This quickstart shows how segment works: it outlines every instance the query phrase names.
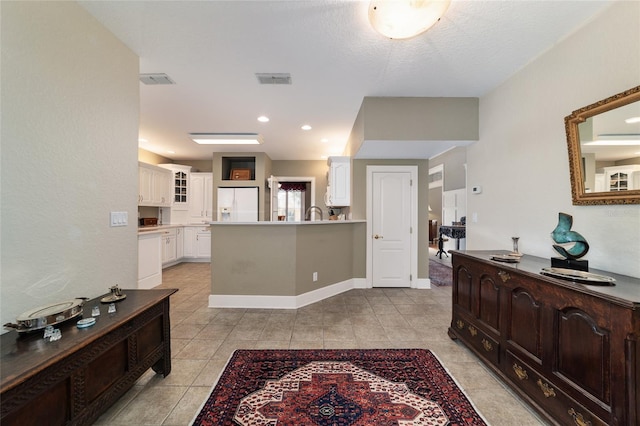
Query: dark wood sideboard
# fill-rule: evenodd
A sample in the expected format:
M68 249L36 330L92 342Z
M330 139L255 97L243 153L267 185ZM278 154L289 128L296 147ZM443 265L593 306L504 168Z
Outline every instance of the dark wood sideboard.
M595 270L590 272L615 277L617 285L608 287L579 284L539 274L542 268L550 266L550 260L526 255L518 263L508 264L491 260L491 255L506 251L454 251L452 256L453 274L453 296L452 319L449 335L465 344L490 368L546 419L553 424L582 426L611 425L627 426L640 424L640 279Z
M1 366L0 422L3 426L16 425L81 425L90 424L130 388L143 373L150 368L166 377L171 371L169 296L178 290L172 289L156 290L122 290L127 297L116 303L116 312L112 314L107 313L108 305L99 303L101 297L85 302L84 307L84 317L90 317L92 308L98 304L101 312L95 325L82 329L76 327L77 318L58 325L62 333L61 340L51 342L43 340L43 330L21 335L14 331L0 335Z

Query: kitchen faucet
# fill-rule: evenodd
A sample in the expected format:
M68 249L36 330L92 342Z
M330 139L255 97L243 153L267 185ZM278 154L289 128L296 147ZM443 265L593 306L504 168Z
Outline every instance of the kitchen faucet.
M310 220L311 212L312 210L316 210L319 212L320 216L320 220L323 220L323 213L322 209L317 206L310 206L306 211L305 216L305 220Z

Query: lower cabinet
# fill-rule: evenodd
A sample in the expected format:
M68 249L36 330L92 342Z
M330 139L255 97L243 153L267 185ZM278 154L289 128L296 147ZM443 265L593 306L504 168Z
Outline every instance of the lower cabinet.
M488 366L537 410L543 416L555 424L568 425L640 425L640 280L608 273L602 274L616 277L616 287L589 286L540 275L540 269L549 266L550 260L525 255L518 264L505 264L490 260L495 251L453 252L452 320L449 335L465 344Z
M157 233L143 233L138 235L138 288L143 289L149 289L162 283L162 263L163 247L161 234Z
M189 261L210 261L211 257L211 232L209 227L197 226L188 226L184 228L184 260Z
M177 228L171 228L166 230L161 233L162 257L162 262L163 268L177 263L178 259L177 252Z

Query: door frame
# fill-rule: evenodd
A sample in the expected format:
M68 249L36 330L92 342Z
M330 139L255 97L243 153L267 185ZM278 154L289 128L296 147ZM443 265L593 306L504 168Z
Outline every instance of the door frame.
M367 219L366 260L366 288L373 288L372 277L373 277L372 246L372 235L373 199L373 174L377 172L409 172L412 184L410 190L411 205L410 212L411 215L410 224L412 231L410 234L410 265L411 275L410 288L419 288L418 273L418 208L418 166L392 165L366 165L366 215Z

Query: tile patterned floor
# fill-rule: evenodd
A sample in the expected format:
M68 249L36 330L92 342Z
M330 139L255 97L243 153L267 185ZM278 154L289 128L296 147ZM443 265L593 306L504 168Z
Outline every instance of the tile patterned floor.
M172 371L166 378L149 371L113 406L97 420L96 425L188 425L197 413L234 349L285 348L298 349L345 348L424 348L432 350L455 378L490 424L497 426L524 426L545 424L478 362L468 350L448 337L446 331L450 321L451 287L435 287L429 290L401 289L379 289L353 290L297 310L251 309L215 309L207 307L210 284L210 265L206 263L185 263L163 270L163 287L180 289L171 299Z

